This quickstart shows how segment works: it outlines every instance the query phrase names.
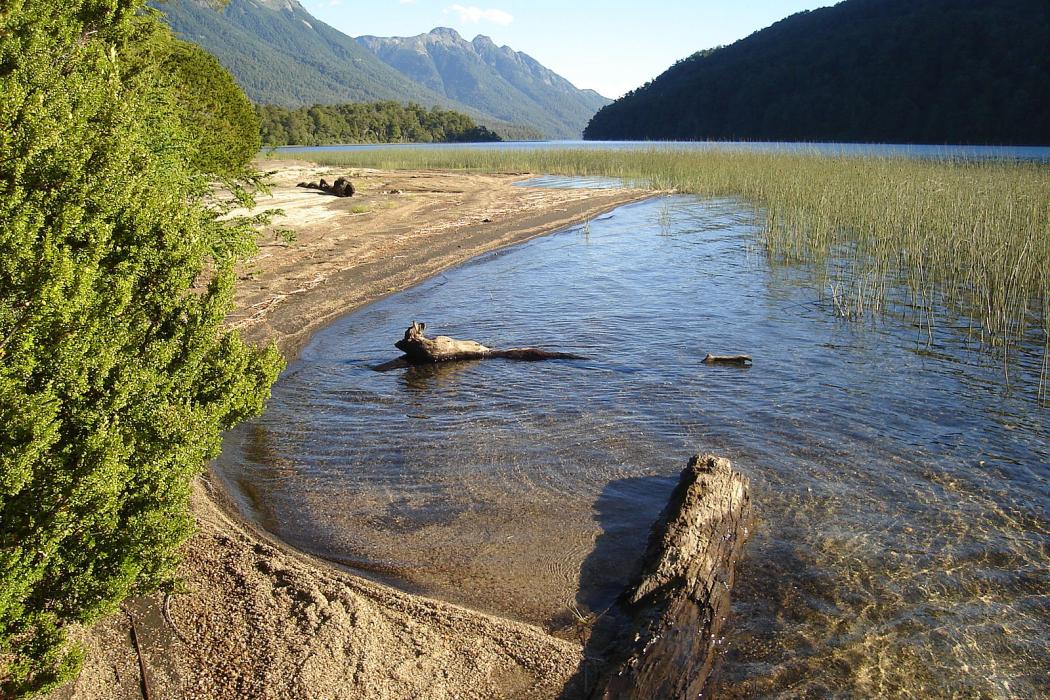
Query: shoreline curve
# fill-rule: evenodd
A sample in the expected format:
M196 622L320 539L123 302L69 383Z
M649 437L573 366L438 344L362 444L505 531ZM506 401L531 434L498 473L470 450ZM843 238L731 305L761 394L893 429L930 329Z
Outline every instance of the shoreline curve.
M160 697L241 698L539 698L560 696L583 661L583 645L551 636L538 627L394 589L292 548L245 517L211 467L191 485L190 502L198 530L184 547L179 576L187 591L174 597L161 594L130 599L119 613L71 636L88 650L82 674L53 698L125 698ZM526 176L440 171L352 170L351 177L361 196L341 200L294 187L296 182L347 172L303 162L258 162L259 170L275 170L273 194L259 208L282 208L286 215L276 223L297 230L294 242L261 241L259 254L242 266L233 312L226 322L252 343L276 342L286 360L293 361L316 331L364 306L480 256L598 218L611 210L661 194L646 190L542 190L515 186Z

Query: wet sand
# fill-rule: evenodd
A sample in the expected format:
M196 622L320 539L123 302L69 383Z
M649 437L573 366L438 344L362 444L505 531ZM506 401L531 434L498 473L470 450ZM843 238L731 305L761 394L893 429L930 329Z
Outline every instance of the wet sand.
M582 661L582 646L552 636L535 627L405 593L368 581L289 548L241 518L211 473L195 482L191 501L199 531L186 543L179 573L185 592L134 599L105 621L75 634L89 654L78 681L54 695L64 698L553 698L559 695ZM319 168L307 163L260 163L262 170L275 170L272 196L259 199L259 207L285 210L277 224L297 232L290 244L270 235L261 241L259 254L241 268L235 310L228 322L253 343L276 342L286 357L293 357L315 331L340 315L489 251L591 219L618 206L652 196L640 190L542 190L514 186L524 176L412 171L397 172ZM342 199L295 187L296 182L348 174L359 191L354 198Z

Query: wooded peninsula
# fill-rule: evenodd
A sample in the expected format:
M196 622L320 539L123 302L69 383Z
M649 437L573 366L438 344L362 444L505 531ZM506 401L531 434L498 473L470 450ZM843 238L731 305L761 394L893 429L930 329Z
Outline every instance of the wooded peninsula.
M493 142L502 141L501 137L464 114L435 107L428 109L412 103L406 105L392 101L357 103L290 108L271 105L257 106L256 111L259 119L262 144L266 146L304 145L309 146L361 143L438 143Z

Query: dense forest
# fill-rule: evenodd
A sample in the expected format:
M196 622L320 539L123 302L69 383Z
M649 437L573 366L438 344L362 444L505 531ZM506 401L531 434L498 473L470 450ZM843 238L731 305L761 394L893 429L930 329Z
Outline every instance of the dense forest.
M75 676L84 652L67 642L69 630L115 611L127 596L173 586L179 547L194 527L188 504L192 480L219 451L221 433L261 410L282 363L275 350L251 348L221 326L231 306L234 262L253 251L260 219L231 216L232 207L250 204L257 179L249 164L259 145L258 122L248 100L217 62L197 47L177 41L141 0L25 0L0 7L0 564L0 698L21 697L48 690Z
M435 107L429 110L415 104L403 105L397 102L383 102L334 105L317 105L295 109L267 105L256 108L260 123L262 144L266 146L303 145L313 146L352 143L394 143L403 142L432 143L480 142L501 141L500 137L464 114Z
M797 14L730 46L697 53L675 65L658 78L599 111L584 132L587 139L849 141L917 143L1049 144L1050 136L1050 2L1040 0L848 0L833 7Z

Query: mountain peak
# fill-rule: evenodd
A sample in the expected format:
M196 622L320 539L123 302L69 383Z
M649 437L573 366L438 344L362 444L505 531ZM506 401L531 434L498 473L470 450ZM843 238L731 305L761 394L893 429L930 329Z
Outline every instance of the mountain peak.
M274 10L280 11L285 10L291 12L300 11L305 12L305 10L297 0L252 0L254 4Z
M464 41L461 35L454 29L446 27L436 27L428 33L428 37L448 42L457 43Z
M224 0L222 6L212 0L151 0L166 17L168 23L181 38L196 43L211 53L231 72L253 102L291 107L317 103L323 104L390 100L440 106L474 115L478 113L409 79L377 58L363 46L309 14L297 0Z
M504 122L523 123L552 138L577 138L590 117L609 101L595 93L577 90L571 83L525 54L506 46L498 47L490 37L480 34L468 42L454 29L438 27L425 34L409 37L359 37L357 41L385 63L415 82Z

